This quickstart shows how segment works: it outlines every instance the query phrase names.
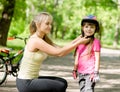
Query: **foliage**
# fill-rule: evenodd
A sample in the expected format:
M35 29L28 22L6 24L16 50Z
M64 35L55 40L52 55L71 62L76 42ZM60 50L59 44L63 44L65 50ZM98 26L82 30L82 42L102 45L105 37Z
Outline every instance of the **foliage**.
M51 31L52 35L53 38L66 39L73 39L79 35L81 34L81 27L80 23L82 18L87 15L92 14L96 16L102 25L103 30L102 31L102 35L101 40L102 44L112 45L114 40L114 35L116 30L117 20L119 16L120 18L120 9L118 9L118 0L16 0L16 6L13 20L10 28L9 35L10 36L17 35L21 35L28 36L29 34L28 29L29 31L29 24L32 19L34 15L42 11L46 11L51 13L52 14L54 19L53 26L53 30ZM0 14L2 10L2 7L0 6ZM2 4L4 0L2 0L2 2L0 1L1 6ZM120 37L119 38L120 40Z
M12 20L11 26L9 32L9 36L13 36L23 33L25 29L26 23L25 19L26 21L26 13L25 8L26 10L26 5L25 0L17 0L16 3L16 5L14 11L14 16ZM21 7L21 5L22 5L22 6Z

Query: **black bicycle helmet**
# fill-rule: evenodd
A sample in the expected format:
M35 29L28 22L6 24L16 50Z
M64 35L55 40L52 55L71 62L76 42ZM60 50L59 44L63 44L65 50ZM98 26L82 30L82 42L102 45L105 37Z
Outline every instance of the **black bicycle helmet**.
M89 15L85 17L84 17L81 22L82 27L85 22L92 23L96 25L96 32L99 32L99 23L96 18L97 17L93 15Z

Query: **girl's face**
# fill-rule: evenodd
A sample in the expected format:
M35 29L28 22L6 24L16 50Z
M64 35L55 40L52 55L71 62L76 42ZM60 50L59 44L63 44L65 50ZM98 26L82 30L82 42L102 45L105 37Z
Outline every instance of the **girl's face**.
M84 32L84 36L90 36L94 35L96 28L95 24L89 23L85 23L82 28L83 32Z
M38 29L40 33L46 34L50 33L52 26L52 22L51 18L48 17L47 19L43 21L39 24Z

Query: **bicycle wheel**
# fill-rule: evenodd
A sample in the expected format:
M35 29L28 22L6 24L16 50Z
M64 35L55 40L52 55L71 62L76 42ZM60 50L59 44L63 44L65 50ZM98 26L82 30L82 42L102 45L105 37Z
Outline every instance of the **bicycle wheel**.
M0 85L6 80L7 74L7 67L2 59L0 57Z

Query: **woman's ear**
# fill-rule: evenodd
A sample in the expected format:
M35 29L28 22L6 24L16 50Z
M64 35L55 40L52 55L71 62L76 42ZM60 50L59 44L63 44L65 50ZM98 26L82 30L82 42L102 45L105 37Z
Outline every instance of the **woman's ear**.
M37 28L38 28L38 23L35 23Z
M36 27L37 29L40 28L40 23L36 23Z

